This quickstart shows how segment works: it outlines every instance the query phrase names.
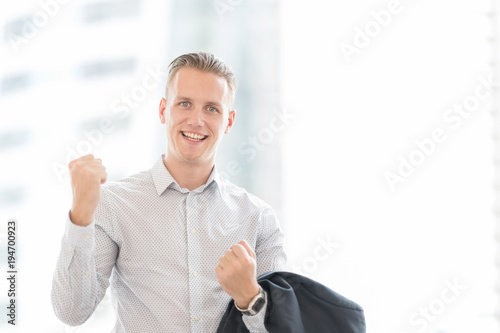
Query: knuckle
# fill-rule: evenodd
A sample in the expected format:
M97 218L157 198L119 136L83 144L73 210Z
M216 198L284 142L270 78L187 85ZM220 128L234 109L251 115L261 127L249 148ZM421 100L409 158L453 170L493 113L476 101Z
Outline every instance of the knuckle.
M77 163L79 162L75 162L72 166L71 169L71 173L73 174L77 174L80 172L80 168L81 169L79 164Z
M246 266L252 266L253 264L253 259L249 257L245 257L247 258L244 258L243 262L245 265Z
M86 178L94 178L98 176L97 172L94 169L86 167L87 168L82 168L80 171L81 175Z

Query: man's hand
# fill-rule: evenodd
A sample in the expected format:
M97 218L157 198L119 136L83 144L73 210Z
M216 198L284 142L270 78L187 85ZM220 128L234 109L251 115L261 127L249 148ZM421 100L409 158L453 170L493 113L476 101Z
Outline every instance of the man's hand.
M81 157L70 162L68 165L70 173L73 196L73 201L70 216L71 221L75 224L82 226L87 226L92 222L95 210L99 202L101 193L101 184L105 183L107 176L105 169L100 159L94 159L94 155L90 154Z
M243 240L233 246L225 252L224 256L219 259L219 263L215 268L218 280L224 291L229 294L240 308L246 309L252 299L261 291L257 281L256 272L256 256L254 252L246 241Z

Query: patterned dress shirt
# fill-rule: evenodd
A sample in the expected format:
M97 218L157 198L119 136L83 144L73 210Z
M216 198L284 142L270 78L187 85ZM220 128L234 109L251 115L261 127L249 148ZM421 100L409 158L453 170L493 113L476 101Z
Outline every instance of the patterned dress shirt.
M286 258L283 248L283 233L272 209L261 200L221 177L215 166L206 183L192 191L180 187L165 167L163 153L150 170L140 172L118 181L110 181L102 185L101 198L91 224L85 227L73 224L68 215L52 287L52 303L57 318L70 325L80 325L88 319L104 296L107 288L110 284L116 323L112 332L143 333L167 332L180 333L188 332L199 333L215 332L231 298L221 287L217 280L215 269L219 259L233 244L245 239L255 251L257 259L257 276L271 270L284 270ZM266 332L264 325L265 307L255 316L243 316L243 321L250 332Z

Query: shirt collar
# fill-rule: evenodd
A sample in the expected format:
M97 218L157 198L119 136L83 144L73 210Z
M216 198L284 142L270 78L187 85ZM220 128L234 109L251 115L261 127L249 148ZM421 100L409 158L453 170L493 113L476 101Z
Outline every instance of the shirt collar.
M181 188L165 166L163 160L164 162L165 153L162 153L151 169L151 173L154 184L158 195L161 195L166 189L170 187L174 189L183 193L187 193L191 191L187 190L189 189ZM221 178L216 166L215 165L206 183L192 191L196 193L200 193L213 182L220 191Z

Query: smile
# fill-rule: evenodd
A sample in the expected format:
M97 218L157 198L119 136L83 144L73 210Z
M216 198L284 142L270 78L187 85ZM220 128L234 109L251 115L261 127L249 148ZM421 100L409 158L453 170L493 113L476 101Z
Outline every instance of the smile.
M207 136L189 132L182 132L181 130L182 135L188 139L194 141L201 141L207 138Z

